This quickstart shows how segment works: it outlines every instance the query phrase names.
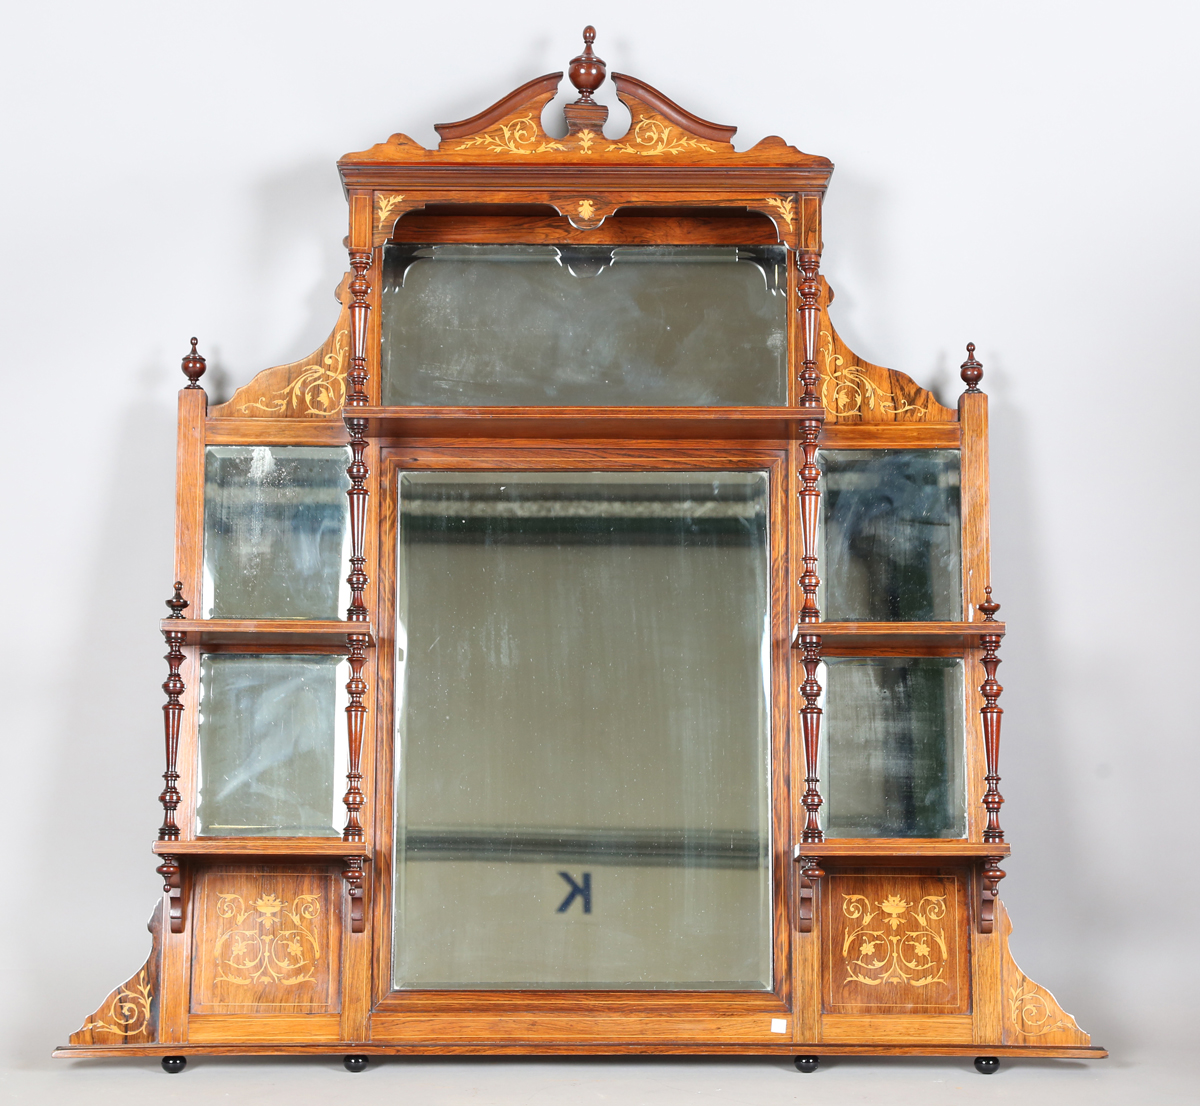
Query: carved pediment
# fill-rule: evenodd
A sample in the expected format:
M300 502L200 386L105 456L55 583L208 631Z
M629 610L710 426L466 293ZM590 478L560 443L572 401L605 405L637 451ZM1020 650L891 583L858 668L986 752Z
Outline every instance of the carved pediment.
M441 141L433 152L400 133L364 152L347 155L341 163L452 161L514 164L532 158L568 162L665 163L711 162L718 159L746 165L796 165L833 168L827 159L805 154L774 136L766 138L750 150L738 153L731 144L737 127L710 122L688 111L640 79L623 74L611 75L617 94L632 114L629 129L619 137L607 137L602 129L609 110L590 95L607 75L604 62L592 53L593 28L585 29L585 52L571 61L570 78L581 96L564 109L569 133L557 138L546 132L542 123L543 110L556 95L564 73L552 73L529 81L478 114L458 122L435 125Z

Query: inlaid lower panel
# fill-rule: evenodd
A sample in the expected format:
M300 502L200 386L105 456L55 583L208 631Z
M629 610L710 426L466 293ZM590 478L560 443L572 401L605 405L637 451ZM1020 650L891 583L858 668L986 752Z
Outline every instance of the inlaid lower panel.
M337 1012L340 1008L341 879L334 871L260 866L215 866L197 872L194 900L195 929L192 962L192 1014L252 1013L272 1014Z
M967 885L963 874L953 872L921 873L897 870L829 874L823 888L823 1005L826 1013L845 1014L966 1013L970 1010Z

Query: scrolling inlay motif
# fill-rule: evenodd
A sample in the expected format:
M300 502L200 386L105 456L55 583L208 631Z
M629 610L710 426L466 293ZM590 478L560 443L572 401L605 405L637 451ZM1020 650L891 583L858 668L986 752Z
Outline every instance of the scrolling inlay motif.
M551 139L540 141L541 132L531 113L498 125L477 135L462 140L449 148L453 150L464 150L474 148L481 148L489 152L525 155L550 151L563 151L568 148L562 143Z
M114 996L106 1014L106 1019L90 1021L83 1025L78 1032L100 1030L128 1037L147 1029L151 1012L152 992L148 982L146 969L143 968L135 981L118 989Z
M322 362L307 367L285 387L270 394L260 401L242 404L237 408L240 415L252 409L273 414L285 411L290 404L299 415L331 415L342 409L345 403L346 387L346 371L349 349L349 333L346 328L336 332L333 350L324 357Z
M919 988L946 981L944 977L949 957L944 933L934 925L946 916L946 896L924 896L915 908L898 894L891 894L873 906L863 894L843 895L843 914L857 924L847 929L841 951L847 972L846 982L853 981L873 986L888 982L897 982Z
M902 400L898 402L894 393L872 381L863 367L858 365L845 366L843 357L834 353L832 337L828 331L820 332L821 394L822 406L840 416L862 412L864 403L872 412L878 406L881 411L893 414L912 412L927 414L927 405L913 405Z
M319 896L312 894L298 895L291 904L283 901L272 893L264 893L247 908L240 895L218 892L217 916L234 920L232 926L221 933L212 949L218 965L215 979L241 985L258 983L299 984L313 979L320 954L319 943L315 935L305 923L319 916L321 909Z
M677 153L688 150L716 151L711 144L688 135L678 128L656 118L643 118L632 129L632 141L623 143L612 143L607 146L607 151L629 153L645 156Z
M1011 1009L1011 1020L1022 1035L1035 1036L1072 1028L1061 1016L1061 1011L1037 986L1028 980L1022 980L1012 986L1010 993Z

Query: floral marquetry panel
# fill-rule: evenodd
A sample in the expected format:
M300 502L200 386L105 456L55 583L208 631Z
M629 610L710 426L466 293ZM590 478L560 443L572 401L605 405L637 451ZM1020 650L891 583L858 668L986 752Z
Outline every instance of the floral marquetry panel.
M872 873L836 873L829 877L823 890L824 975L824 1007L827 1013L896 1013L957 1014L969 1012L967 921L968 910L964 879L954 873L929 874L892 870Z
M331 870L304 870L275 867L216 866L200 872L197 879L195 944L192 961L192 1012L196 1014L235 1013L330 1013L339 1011L341 879Z

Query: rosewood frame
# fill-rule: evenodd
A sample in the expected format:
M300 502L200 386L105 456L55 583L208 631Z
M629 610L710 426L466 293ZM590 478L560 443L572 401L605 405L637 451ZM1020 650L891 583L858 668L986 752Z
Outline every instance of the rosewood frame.
M903 374L865 362L843 344L828 313L833 294L820 274L822 201L833 164L770 137L744 153L732 149L733 128L701 120L636 78L613 75L633 123L621 139L602 134L606 110L590 98L606 71L590 44L570 69L581 99L567 107L568 134L552 139L539 121L563 74L534 79L469 120L439 126L440 147L431 152L401 134L338 162L349 203L349 272L338 289L341 312L329 340L308 359L267 370L212 409L199 382L205 368L195 340L182 365L189 382L179 396L175 578L179 583L162 628L168 643L164 824L154 848L166 886L147 968L114 992L56 1056L260 1053L685 1053L1105 1055L1044 990L1020 972L1007 951L1010 926L997 889L1008 848L999 824L1000 689L994 678L1004 628L990 594L986 396L978 388L984 372L970 345L957 409L945 407ZM773 985L770 991L409 991L391 987L396 473L402 469L521 470L766 468L771 472ZM381 408L380 325L382 248L388 242L781 243L787 247L788 393L783 408ZM206 839L196 837L197 671L202 650L348 654L352 667L347 729L350 758L345 839ZM962 656L984 681L967 693L968 825L964 840L824 840L819 825L817 665L822 655ZM343 622L182 618L183 604L197 602L202 578L205 447L218 444L350 446L353 599ZM819 483L813 461L819 448L961 450L963 620L920 624L827 623L816 608ZM311 874L346 888L336 909L338 1003L313 1003L312 1013L246 1015L211 1004L192 1012L192 963L211 951L194 946L209 876L241 870ZM930 1014L919 1003L862 1004L850 1014L825 1001L837 955L824 942L834 903L824 890L830 876L905 890L923 878L947 878L966 890L957 925L959 1001L952 1015Z

